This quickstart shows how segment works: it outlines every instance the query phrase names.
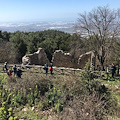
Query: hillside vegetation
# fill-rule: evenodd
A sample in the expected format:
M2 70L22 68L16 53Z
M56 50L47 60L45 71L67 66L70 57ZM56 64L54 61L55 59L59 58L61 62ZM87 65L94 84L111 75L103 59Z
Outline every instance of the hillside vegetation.
M6 61L9 63L21 63L22 58L25 54L29 54L33 53L37 51L39 47L43 48L45 51L49 60L51 61L53 53L56 51L54 50L62 50L65 52L70 52L75 62L77 62L80 55L87 52L91 50L94 50L94 46L96 46L96 41L94 40L94 36L90 38L83 38L79 35L75 33L76 34L70 35L69 33L65 33L60 31L52 30L45 30L47 31L29 32L22 32L18 31L13 33L3 32L1 30L0 35L0 51L1 55L0 59L0 63L4 63ZM114 61L117 65L119 61L119 56L118 58L119 52L119 40L117 40L116 43L113 43L114 47L113 45L106 54L108 54L105 58L105 66L106 64L108 65L112 63Z
M1 32L0 45L0 49L3 54L7 54L8 53L5 53L9 51L10 55L15 56L14 59L14 61L8 54L8 56L6 59L5 56L1 59L0 58L0 62L9 61L10 63L21 62L21 58L26 54L28 54L36 52L38 49L40 47L44 49L50 61L52 57L52 55L55 51L56 50L60 49L66 51L67 51L71 48L69 46L71 39L72 41L72 36L70 34L55 30L45 30L47 31L30 32L22 32L18 31L13 33ZM3 45L7 47L3 48Z
M33 32L27 32L17 31L13 33L4 32L0 31L0 64L5 62L14 64L21 63L22 57L26 54L34 53L39 47L43 48L46 53L49 60L51 61L54 51L59 49L67 52L71 53L73 60L77 63L80 55L89 51L94 51L95 55L93 64L94 68L92 72L90 68L91 63L87 63L85 69L80 71L75 72L68 69L64 72L56 68L53 75L49 74L46 76L44 69L36 69L36 67L29 69L30 70L23 69L22 79L15 77L8 77L6 73L1 70L0 77L0 120L120 120L120 80L119 82L120 57L120 10L110 10L108 6L105 6L94 9L88 13L87 12L79 14L79 18L76 24L76 31L73 35L59 31L55 30L49 30ZM114 63L117 67L116 75L114 79L112 78L110 73L106 73L105 68L111 67L111 63ZM99 64L101 72L95 68Z
M54 73L52 77L51 73L46 76L44 69L38 69L32 68L26 71L24 68L23 72L22 79L15 77L8 77L5 72L0 74L0 102L1 106L0 111L0 116L1 120L18 120L16 119L23 120L62 120L86 120L84 119L93 120L108 120L112 119L119 120L120 116L120 98L119 94L120 88L119 83L117 75L115 81L106 81L106 76L103 78L97 78L95 74L91 73L88 69L90 67L86 67L85 71L78 71L74 72L69 70L64 71L64 73L58 69L54 69ZM115 89L115 83L118 86ZM113 79L108 79L111 80Z

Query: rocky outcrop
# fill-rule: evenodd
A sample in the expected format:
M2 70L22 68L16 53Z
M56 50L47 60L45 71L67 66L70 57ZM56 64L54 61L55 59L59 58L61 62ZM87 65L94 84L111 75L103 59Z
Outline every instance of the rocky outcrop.
M54 53L52 60L53 66L60 67L73 68L75 67L75 64L70 53L65 53L61 50L56 50Z
M96 61L95 56L95 55L93 51L90 51L86 53L81 55L80 56L78 60L79 68L83 69L88 61L90 60L91 67L94 66L95 66L95 61L96 63L95 59Z
M31 65L35 64L33 65L44 65L46 62L49 66L50 63L48 59L46 54L42 48L39 48L38 51L32 54L28 54L23 57L22 60L23 65L29 64Z

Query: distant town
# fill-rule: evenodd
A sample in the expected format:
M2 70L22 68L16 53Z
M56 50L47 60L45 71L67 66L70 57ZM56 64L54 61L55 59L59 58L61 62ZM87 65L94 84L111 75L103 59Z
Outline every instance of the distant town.
M20 31L27 32L41 31L48 30L57 30L72 34L74 33L74 28L75 22L73 21L59 21L57 22L7 22L3 23L5 22L0 23L0 30L10 32Z

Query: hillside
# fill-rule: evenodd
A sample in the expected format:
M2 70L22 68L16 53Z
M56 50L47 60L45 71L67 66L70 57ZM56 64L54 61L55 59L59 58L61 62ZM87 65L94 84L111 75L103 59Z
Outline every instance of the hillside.
M85 70L86 71L77 71L75 72L68 69L63 71L58 69L54 69L54 73L52 76L49 72L46 77L45 70L41 69L35 67L28 70L23 69L22 79L13 76L12 78L7 76L6 73L0 73L0 103L2 104L4 103L3 107L0 108L0 112L1 120L12 119L12 118L22 120L61 120L59 119L66 120L85 120L83 119L94 120L119 120L120 104L119 105L120 100L119 91L120 91L118 78L117 75L114 82L111 78L106 81L106 75L102 78L97 78L96 75L90 74L90 72ZM9 112L10 113L4 113L4 111Z

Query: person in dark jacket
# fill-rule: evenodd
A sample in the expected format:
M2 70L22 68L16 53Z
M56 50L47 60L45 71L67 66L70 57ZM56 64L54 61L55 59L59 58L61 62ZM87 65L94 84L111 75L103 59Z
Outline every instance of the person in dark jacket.
M112 62L112 65L110 69L111 71L111 75L113 79L116 72L116 67Z
M19 67L17 70L17 77L21 78L22 72L22 71Z
M17 73L17 68L15 64L13 67L14 77Z
M43 69L46 71L46 75L47 77L48 70L48 66L49 65L45 64Z
M8 66L6 61L4 64L4 68L2 69L7 72L8 72ZM5 69L6 70L4 70L4 69Z

